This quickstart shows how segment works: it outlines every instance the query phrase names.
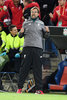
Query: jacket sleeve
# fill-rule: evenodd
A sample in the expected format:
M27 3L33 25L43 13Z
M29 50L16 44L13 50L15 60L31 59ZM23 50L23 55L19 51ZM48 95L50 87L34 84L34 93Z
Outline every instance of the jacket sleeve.
M7 36L5 32L3 31L1 36L2 40L2 41L6 42L6 36Z
M10 4L12 1L13 0L5 0L4 5L8 7L6 8L8 8Z
M10 47L9 42L9 36L7 34L6 39L6 44L5 48L6 52L9 52Z
M3 30L3 34L1 35L2 41L2 47L1 45L2 48L5 47L6 43L6 34Z
M60 18L66 21L67 21L67 16L65 15L61 15Z
M19 38L25 37L24 36L24 31L22 34L19 30L18 34ZM24 21L22 26L24 29L25 32L25 23Z
M43 34L45 34L46 30L45 31L45 26L43 22L41 22L41 26Z
M46 32L45 26L43 22L42 27L42 31L44 39L45 38L49 38L50 34L50 32Z
M20 39L20 46L19 51L22 52L24 43L24 37L23 37L21 38Z
M8 19L10 18L9 13L10 12L2 10L0 13L0 18L2 22L3 20L3 24L6 25L7 25L6 22L6 21L10 21Z
M7 16L7 11L2 10L0 13L0 18L3 19Z

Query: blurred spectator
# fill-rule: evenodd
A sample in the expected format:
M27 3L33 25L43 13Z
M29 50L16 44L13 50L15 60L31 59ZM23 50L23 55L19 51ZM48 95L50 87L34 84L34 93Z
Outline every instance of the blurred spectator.
M5 3L5 4L7 7L9 11L11 19L11 24L12 24L16 25L18 30L20 30L22 26L23 22L24 21L22 17L23 17L22 8L20 4L20 0L6 0Z
M56 57L58 56L58 51L53 41L49 38L45 40L45 51L53 53L53 56L51 54L51 57Z
M6 35L5 31L3 31L4 26L2 22L0 22L0 52L3 52L4 49L6 44Z
M58 0L59 6L58 6L54 9L54 13L53 14L51 13L48 15L52 18L50 19L55 22L56 20L57 22L57 26L67 26L67 4L66 0Z
M4 29L7 33L7 28L10 23L9 13L8 12L7 8L4 4L4 0L0 0L0 22L3 22L5 28Z
M9 27L10 34L7 35L7 37L6 37L6 46L5 47L6 52L8 55L10 60L10 62L8 63L8 67L6 68L6 71L8 69L9 71L12 71L13 70L13 71L19 72L19 69L20 69L20 54L21 54L23 48L23 44L24 44L24 37L20 39L18 35L18 30L17 30L17 27L15 25L12 25ZM13 67L12 64L14 64L14 68ZM11 67L10 67L11 66ZM13 68L13 69L12 68Z
M31 0L23 0L24 8L23 10L24 18L27 19L30 17L30 9L35 6L39 8L40 9L39 4L35 2L34 2ZM39 12L39 17L41 18L40 14L40 10Z
M52 13L54 8L57 4L58 6L58 0L33 0L35 1L39 4L41 13L41 20L44 21L45 25L53 25L53 24L50 20L49 14L51 11Z

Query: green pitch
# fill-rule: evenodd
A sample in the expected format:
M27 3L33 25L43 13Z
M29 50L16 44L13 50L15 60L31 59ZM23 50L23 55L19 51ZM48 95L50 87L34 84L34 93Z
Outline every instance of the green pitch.
M67 100L67 95L63 95L51 94L43 94L45 95L36 94L24 93L20 94L14 93L0 93L0 100Z

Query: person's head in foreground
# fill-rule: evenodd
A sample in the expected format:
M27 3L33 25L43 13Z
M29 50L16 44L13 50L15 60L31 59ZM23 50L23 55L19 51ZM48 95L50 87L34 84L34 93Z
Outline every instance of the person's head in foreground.
M9 30L12 36L14 36L18 34L18 31L16 26L14 25L10 25L9 28Z

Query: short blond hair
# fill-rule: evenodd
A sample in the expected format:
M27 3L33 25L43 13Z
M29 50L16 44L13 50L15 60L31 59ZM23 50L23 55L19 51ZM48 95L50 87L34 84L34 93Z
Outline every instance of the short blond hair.
M35 9L37 9L37 10L39 14L40 10L39 8L35 6L36 7L31 8L31 11Z

